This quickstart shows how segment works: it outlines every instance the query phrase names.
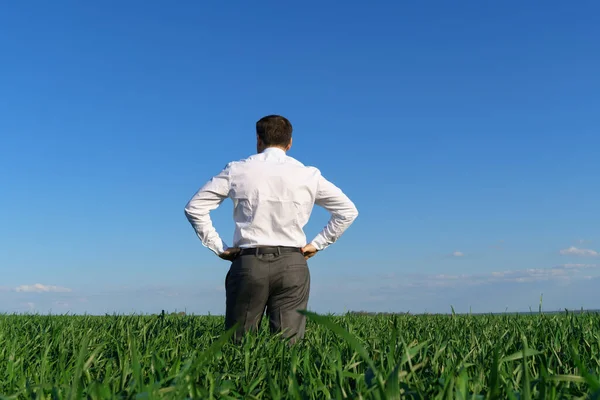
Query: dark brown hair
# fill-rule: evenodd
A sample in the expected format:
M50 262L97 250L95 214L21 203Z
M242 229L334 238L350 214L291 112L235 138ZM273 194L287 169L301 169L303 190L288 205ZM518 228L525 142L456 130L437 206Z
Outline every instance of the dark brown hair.
M292 126L289 120L282 116L278 115L269 115L260 119L256 124L256 132L266 146L278 146L285 147L290 143L292 136Z

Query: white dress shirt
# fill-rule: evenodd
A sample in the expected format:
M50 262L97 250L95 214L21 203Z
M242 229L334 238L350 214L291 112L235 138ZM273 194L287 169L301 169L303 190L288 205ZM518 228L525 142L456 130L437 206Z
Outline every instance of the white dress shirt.
M304 247L307 243L303 229L309 220L314 204L318 205L326 209L331 216L326 226L310 243L318 250L322 250L336 241L358 216L357 209L351 200L337 187L323 177L317 168L304 165L288 155L281 149L271 147L260 153L239 161L230 162L221 172L206 183L190 200L185 207L185 214L203 245L219 255L230 247L219 237L208 213L215 209L227 198L231 198L234 206L234 214L235 230L232 247L245 248L263 246L279 246Z

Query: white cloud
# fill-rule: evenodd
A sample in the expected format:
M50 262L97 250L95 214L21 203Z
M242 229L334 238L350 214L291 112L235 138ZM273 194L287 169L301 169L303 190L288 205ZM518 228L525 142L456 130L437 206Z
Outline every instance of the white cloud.
M592 264L574 263L570 263L568 264L563 264L561 267L568 269L580 269L595 268L599 266L596 264Z
M30 292L36 293L59 292L71 292L71 289L57 286L47 285L37 283L32 285L23 285L19 286L14 289L17 292Z
M166 290L160 290L156 293L159 295L169 297L175 297L179 295L180 294L176 291Z
M584 249L571 246L570 248L561 250L560 253L561 255L565 255L584 256L595 257L600 255L597 251L589 249Z
M456 251L452 253L452 256L457 257L463 257L464 255L464 253L460 251Z
M510 270L493 272L489 274L475 274L464 276L462 280L472 284L478 284L504 282L516 282L521 283L525 282L554 281L564 281L576 277L580 269L586 269L597 268L596 264L565 264L560 266L548 268L532 268L517 270Z
M451 275L443 274L439 274L434 276L435 279L448 280L455 280L460 278L460 276L458 275Z
M418 288L466 287L470 287L487 284L506 283L526 283L548 281L560 282L564 283L574 279L583 279L585 270L585 276L592 276L593 269L600 268L600 265L594 264L565 264L554 267L544 268L532 268L513 270L496 271L487 273L459 274L413 274L404 276L400 276L396 279L385 279L385 284L374 283L383 288L398 290L409 287Z

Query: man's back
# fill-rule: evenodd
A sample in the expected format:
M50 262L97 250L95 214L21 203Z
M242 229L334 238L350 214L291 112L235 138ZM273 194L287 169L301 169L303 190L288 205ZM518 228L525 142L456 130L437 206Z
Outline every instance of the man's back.
M286 154L292 144L292 127L290 122L282 116L272 115L260 119L256 124L257 142L257 154L242 160L229 163L222 171L207 182L192 198L185 207L185 214L203 244L224 260L232 261L225 280L226 296L226 312L225 325L228 329L238 324L237 338L250 329L257 329L266 307L272 332L285 332L284 336L295 341L304 336L305 318L296 311L307 308L310 288L310 273L307 260L336 241L358 216L357 208L341 190L323 177L317 168L306 166ZM209 214L227 198L231 198L234 204L235 229L233 247L226 246L213 226ZM331 215L327 226L308 244L303 229L309 219L315 204L324 207Z
M272 148L239 162L231 163L229 169L231 186L229 196L234 202L234 217L236 228L234 239L236 247L244 248L258 245L265 246L277 245L282 246L302 247L307 243L303 228L308 221L314 205L321 175L316 168L308 167L288 156L280 149Z
M283 246L303 248L307 243L303 228L308 222L315 204L322 206L332 214L328 225L310 242L318 250L323 250L337 240L358 215L355 205L340 189L323 177L319 169L305 165L286 154L283 150L271 147L260 153L239 161L230 162L218 175L214 177L190 200L185 210L187 215L203 244L218 254L228 248L213 228L208 214L226 198L231 198L234 205L234 215L235 229L233 241L233 248L246 248L260 246Z

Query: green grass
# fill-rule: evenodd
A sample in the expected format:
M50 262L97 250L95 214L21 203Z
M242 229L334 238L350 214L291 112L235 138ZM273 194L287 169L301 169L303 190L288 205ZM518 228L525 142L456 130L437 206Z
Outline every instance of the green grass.
M470 399L513 398L517 399L600 398L600 315L563 313L551 315L516 315L344 316L328 317L310 314L305 341L290 347L269 335L264 324L260 334L247 336L242 344L235 346L223 332L222 317L162 316L0 316L0 398L90 399L111 398L201 398L370 399Z

